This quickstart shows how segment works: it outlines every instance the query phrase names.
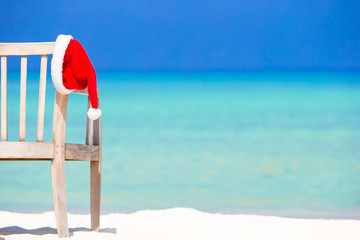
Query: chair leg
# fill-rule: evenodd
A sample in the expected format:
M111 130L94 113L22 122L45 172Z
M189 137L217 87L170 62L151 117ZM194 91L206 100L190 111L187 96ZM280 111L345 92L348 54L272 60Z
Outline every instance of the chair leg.
M58 235L61 238L65 238L70 237L68 225L67 210L66 192L65 173L65 161L60 159L54 159L52 162L52 181L53 189L54 207L56 219Z
M91 130L92 135L90 139L93 145L99 146L99 156L98 161L90 161L90 200L91 222L91 231L100 231L100 213L101 191L101 161L102 157L101 152L102 141L101 126L101 118L100 118L92 122L92 132ZM100 102L98 106L100 107ZM98 94L99 96L99 91Z
M93 231L97 231L97 233L100 229L100 212L101 190L101 158L100 161L91 161L90 164L90 197L91 219L91 230Z

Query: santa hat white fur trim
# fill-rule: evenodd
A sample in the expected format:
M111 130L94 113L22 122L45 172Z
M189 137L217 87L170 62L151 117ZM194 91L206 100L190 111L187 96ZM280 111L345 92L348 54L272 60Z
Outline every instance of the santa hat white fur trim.
M72 92L74 91L72 90L67 90L63 84L63 77L62 73L63 69L63 62L65 53L70 41L73 37L70 35L62 35L62 34L57 37L54 48L52 61L51 64L51 70L52 80L55 87L58 92L62 94L68 94Z
M89 119L94 120L98 119L101 115L102 113L100 109L98 109L90 108L87 113L87 115Z

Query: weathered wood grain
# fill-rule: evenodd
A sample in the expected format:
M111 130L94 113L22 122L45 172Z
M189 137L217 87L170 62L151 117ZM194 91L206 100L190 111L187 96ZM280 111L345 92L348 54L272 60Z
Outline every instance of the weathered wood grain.
M39 91L38 113L37 126L37 141L39 142L43 142L44 124L45 102L46 92L46 84L47 64L47 55L42 55L41 58L40 74Z
M21 71L20 90L20 112L19 131L19 141L25 141L26 121L26 98L27 78L27 56L21 56Z
M58 234L59 238L70 237L69 233L67 211L66 189L65 172L65 142L66 120L68 99L68 95L64 95L56 92L55 97L55 101L53 121L53 132L54 154L54 158L51 165L52 167L52 177L53 193L54 207L56 219Z
M7 115L7 57L5 56L1 56L1 141L7 141Z
M93 122L92 127L93 125L92 144L95 146L99 146L99 156L98 161L91 161L90 164L90 195L91 223L91 229L94 231L100 231L100 217L101 195L101 150L102 146L101 117ZM98 98L99 106L100 109L100 102ZM99 98L99 91L98 96Z
M0 43L0 55L3 56L18 55L16 56L23 55L45 55L52 54L54 49L54 42L40 42L38 43Z

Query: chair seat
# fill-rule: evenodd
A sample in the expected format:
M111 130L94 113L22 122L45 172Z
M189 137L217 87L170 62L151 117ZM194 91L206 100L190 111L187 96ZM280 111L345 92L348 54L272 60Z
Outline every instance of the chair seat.
M0 142L0 161L12 161L35 160L52 160L54 157L54 142ZM65 160L70 161L99 161L99 146L92 145L78 144L65 143Z

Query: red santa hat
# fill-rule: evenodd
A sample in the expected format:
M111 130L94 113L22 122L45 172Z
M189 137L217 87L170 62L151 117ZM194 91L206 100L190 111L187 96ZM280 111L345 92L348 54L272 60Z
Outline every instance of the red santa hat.
M71 36L69 35L59 35L56 40L51 65L51 72L53 84L58 92L62 94L68 94L76 90L88 89L88 92L92 108L89 109L87 114L90 119L94 120L100 117L101 111L98 107L98 99L96 77L96 72L86 52L80 43Z

